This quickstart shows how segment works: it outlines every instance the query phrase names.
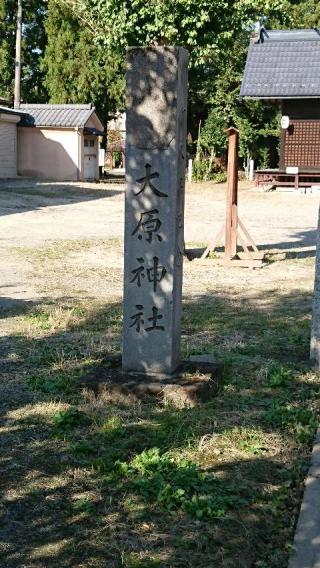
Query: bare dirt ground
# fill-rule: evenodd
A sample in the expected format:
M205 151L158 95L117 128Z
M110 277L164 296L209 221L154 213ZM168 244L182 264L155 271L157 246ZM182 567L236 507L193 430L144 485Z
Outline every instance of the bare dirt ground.
M121 294L123 225L124 215L124 187L99 184L62 184L36 183L22 180L15 182L0 184L0 214L1 218L0 259L0 285L2 294L10 298L33 300L50 292L61 290L103 297ZM319 191L306 195L283 190L270 193L261 193L247 183L241 182L239 214L258 246L267 251L284 253L290 249L291 255L296 251L301 256L312 258L314 253ZM313 268L311 261L308 267L293 263L289 269L286 263L271 264L263 269L263 277L259 271L216 268L213 262L203 265L185 262L185 294L199 293L212 286L212 281L226 287L236 281L246 289L249 283L253 289L265 286L267 282L287 286L288 278L305 282L309 287ZM204 247L214 236L224 221L225 207L225 186L204 183L188 188L186 202L185 229L185 240L188 247ZM54 273L51 278L52 263L44 283L42 269L47 270L46 257L54 261ZM76 274L76 278L70 279L65 264L66 255ZM43 263L37 263L37 271L34 275L34 260L40 257L42 248Z
M0 475L1 483L0 528L0 565L6 568L286 568L293 537L313 436L318 421L320 393L319 376L307 367L314 268L316 226L319 202L319 192L305 195L286 190L263 194L244 181L240 184L239 213L255 241L268 255L268 261L262 269L217 266L214 258L201 262L185 260L182 338L183 354L211 353L224 364L224 385L215 399L199 408L179 410L155 404L127 404L80 390L78 378L101 364L105 355L119 351L121 342L124 187L100 184L44 183L23 180L0 183ZM204 248L224 222L226 186L204 183L186 187L185 240L188 248Z

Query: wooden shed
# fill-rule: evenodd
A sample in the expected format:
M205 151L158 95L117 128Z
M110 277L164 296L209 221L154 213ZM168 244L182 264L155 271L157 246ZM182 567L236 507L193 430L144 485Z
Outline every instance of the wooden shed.
M298 30L267 30L262 27L249 48L240 94L241 99L260 99L281 105L282 113L279 170L261 170L256 172L256 183L270 186L289 185L296 187L305 187L320 183L320 33L318 29Z

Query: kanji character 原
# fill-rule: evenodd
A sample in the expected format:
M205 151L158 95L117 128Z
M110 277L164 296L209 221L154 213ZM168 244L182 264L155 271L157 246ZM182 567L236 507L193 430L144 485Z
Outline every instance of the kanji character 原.
M142 240L143 237L141 233L145 233L147 236L147 242L151 243L153 238L154 232L161 243L162 237L158 234L158 230L159 230L162 224L161 220L156 216L160 213L157 208L147 212L140 213L140 219L138 224L132 233L132 236L138 233L138 239Z

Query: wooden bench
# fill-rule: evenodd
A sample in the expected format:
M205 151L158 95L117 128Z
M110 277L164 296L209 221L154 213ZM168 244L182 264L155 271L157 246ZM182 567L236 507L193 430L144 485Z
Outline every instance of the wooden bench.
M295 174L293 174L278 170L267 170L257 170L255 173L255 182L258 187L266 191L270 191L279 187L293 187L294 189L307 188L318 184L320 185L320 171L300 171Z

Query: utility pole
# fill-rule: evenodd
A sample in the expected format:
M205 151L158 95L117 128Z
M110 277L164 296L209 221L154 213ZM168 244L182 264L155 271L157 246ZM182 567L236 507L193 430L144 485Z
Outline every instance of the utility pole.
M20 98L21 98L20 94L21 74L21 51L22 29L22 0L18 0L17 13L16 38L16 46L15 69L15 82L14 103L14 107L17 108L20 106Z

